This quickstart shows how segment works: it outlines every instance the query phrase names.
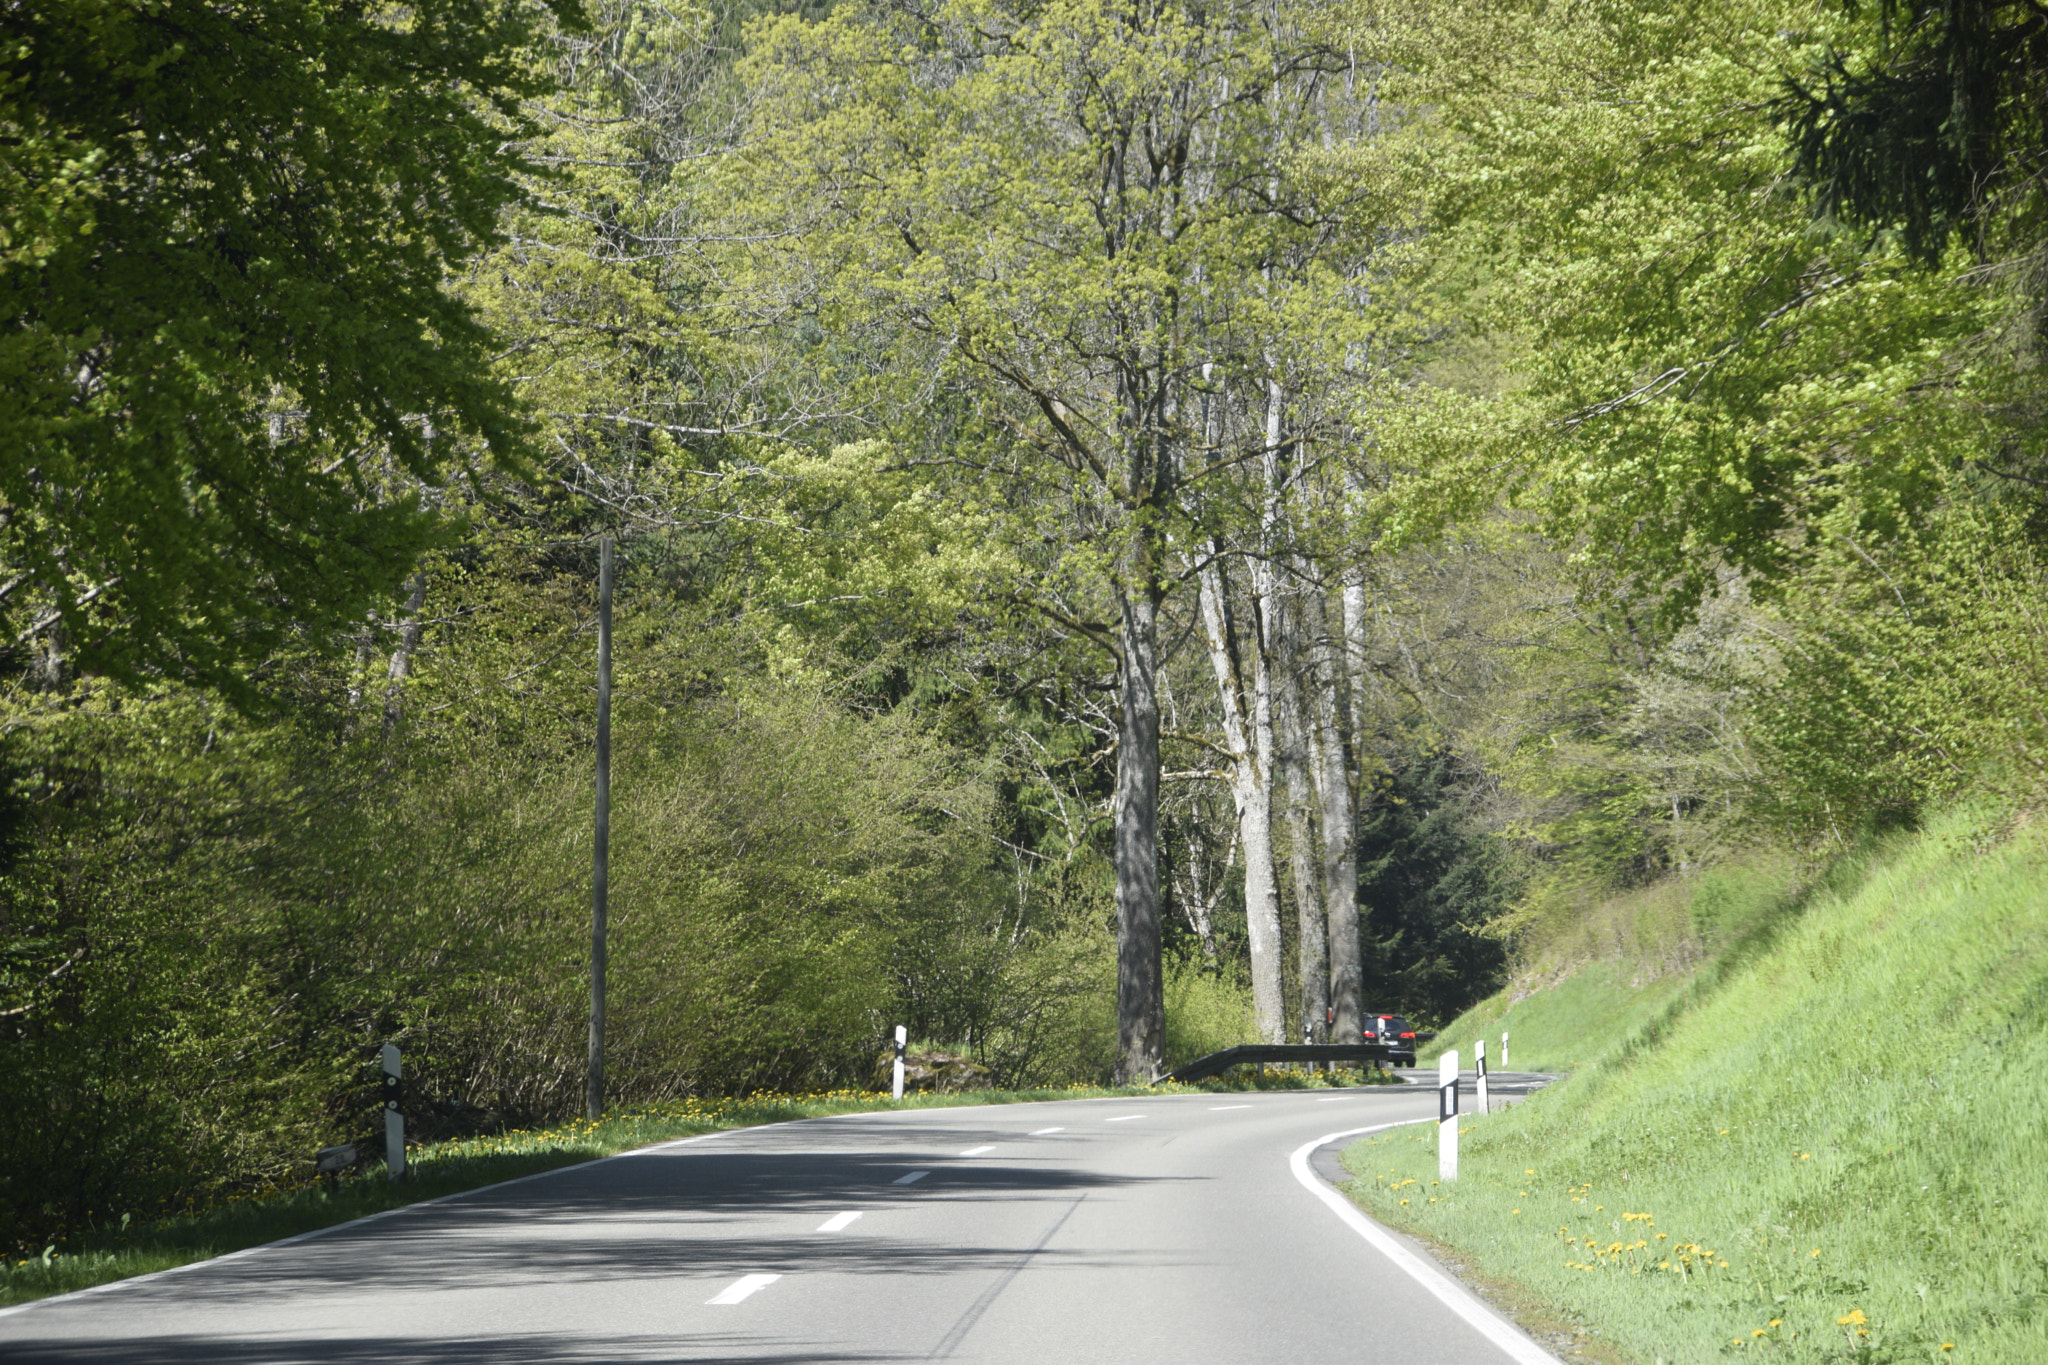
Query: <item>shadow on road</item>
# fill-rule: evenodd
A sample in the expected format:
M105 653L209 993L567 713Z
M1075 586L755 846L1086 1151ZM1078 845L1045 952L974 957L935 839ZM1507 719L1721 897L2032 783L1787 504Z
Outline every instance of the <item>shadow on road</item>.
M804 1343L697 1335L661 1337L523 1333L509 1320L504 1335L460 1339L406 1331L423 1316L419 1295L559 1295L583 1285L600 1294L678 1292L680 1307L700 1304L706 1286L739 1273L905 1275L1013 1272L1032 1252L1022 1245L942 1243L816 1231L817 1223L837 1212L949 1201L1045 1202L1046 1218L1020 1220L1035 1229L1091 1193L1170 1178L1109 1176L1053 1163L1051 1147L1012 1163L873 1152L719 1150L705 1145L568 1168L539 1179L401 1211L315 1239L78 1300L47 1304L8 1324L0 1349L7 1361L108 1365L271 1365L275 1363L465 1365L510 1361L593 1365L679 1358L779 1363L824 1361ZM1111 1268L1123 1259L1113 1250L1055 1253L1065 1264ZM387 1290L411 1300L402 1325L377 1318ZM915 1186L892 1183L912 1168L932 1171ZM346 1321L360 1316L365 1333L347 1335ZM835 1352L831 1360L892 1359ZM448 1317L474 1324L474 1309Z

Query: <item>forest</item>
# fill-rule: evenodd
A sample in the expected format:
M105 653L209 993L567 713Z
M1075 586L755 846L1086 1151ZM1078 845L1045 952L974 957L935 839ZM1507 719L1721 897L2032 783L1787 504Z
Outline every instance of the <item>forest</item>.
M1001 1086L1144 1082L1214 1044L1354 1038L1364 1010L1446 1024L1606 899L1760 851L1812 860L1976 794L2035 800L2048 753L2042 344L2048 325L2048 21L2032 3L1582 0L296 0L18 0L0 13L0 1251L115 1209L164 1210L305 1182L314 1148L370 1132L380 1046L404 1047L417 1136L467 1135L579 1112L586 1080L599 542L617 553L611 716L608 1103L867 1085L891 1028L976 1058Z

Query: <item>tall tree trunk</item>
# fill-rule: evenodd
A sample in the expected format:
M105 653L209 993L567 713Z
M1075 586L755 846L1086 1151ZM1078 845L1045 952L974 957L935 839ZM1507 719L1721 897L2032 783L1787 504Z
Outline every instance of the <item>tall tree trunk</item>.
M424 603L425 573L422 569L413 576L405 618L400 627L398 644L391 657L384 702L383 732L387 737L394 732L402 717L402 688L409 671L410 660L417 649L421 633L421 615Z
M1370 763L1367 747L1368 710L1366 693L1369 628L1367 594L1363 571L1355 565L1346 570L1342 579L1343 664L1349 687L1350 729L1353 745L1352 787L1355 806L1362 809L1366 798L1364 785Z
M1328 980L1324 904L1319 889L1315 864L1311 790L1304 760L1306 725L1298 672L1291 666L1297 656L1291 650L1283 655L1280 752L1287 790L1286 811L1290 848L1290 859L1297 909L1297 962L1300 986L1303 1041L1327 1040Z
M1272 843L1272 730L1271 671L1264 647L1255 630L1249 641L1238 631L1230 607L1227 582L1212 542L1209 563L1197 574L1203 632L1219 689L1226 749L1231 759L1231 786L1245 860L1245 899L1256 1033L1260 1041L1285 1042L1281 981L1280 922ZM1253 661L1253 675L1249 699L1243 683L1242 663L1248 642Z
M1335 1014L1333 1037L1348 1042L1360 1035L1362 1008L1362 975L1358 920L1354 822L1348 766L1346 762L1340 714L1347 673L1327 627L1327 610L1320 590L1302 596L1313 661L1311 707L1304 719L1321 798L1322 867L1328 934L1330 998Z
M1157 675L1158 574L1150 557L1140 553L1138 569L1119 590L1121 664L1114 836L1118 963L1117 1015L1119 1053L1115 1076L1119 1084L1147 1084L1163 1070L1163 995L1157 835L1160 727Z

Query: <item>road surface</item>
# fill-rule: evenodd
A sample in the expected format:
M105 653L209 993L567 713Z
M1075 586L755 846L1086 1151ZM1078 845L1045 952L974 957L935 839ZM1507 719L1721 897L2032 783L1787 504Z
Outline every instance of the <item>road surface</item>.
M1540 1365L1553 1359L1446 1278L1409 1245L1365 1220L1316 1176L1336 1173L1334 1134L1436 1116L1436 1095L1425 1085L1351 1090L1157 1096L857 1115L714 1134L480 1190L199 1266L0 1313L0 1361L108 1365L394 1365L534 1363L959 1361L1006 1365L1250 1365Z

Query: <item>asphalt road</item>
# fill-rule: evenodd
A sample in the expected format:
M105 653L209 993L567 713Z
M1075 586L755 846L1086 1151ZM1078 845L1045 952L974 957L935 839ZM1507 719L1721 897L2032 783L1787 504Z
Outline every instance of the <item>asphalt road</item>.
M1411 1245L1366 1220L1314 1173L1333 1173L1340 1143L1317 1149L1317 1139L1436 1114L1428 1085L1336 1091L1162 1096L857 1115L721 1133L489 1188L175 1272L0 1313L0 1361L196 1365L541 1362L850 1362L942 1359L974 1362L1349 1365L1541 1365L1554 1359L1458 1287ZM1501 1077L1505 1094L1526 1090L1529 1078Z

